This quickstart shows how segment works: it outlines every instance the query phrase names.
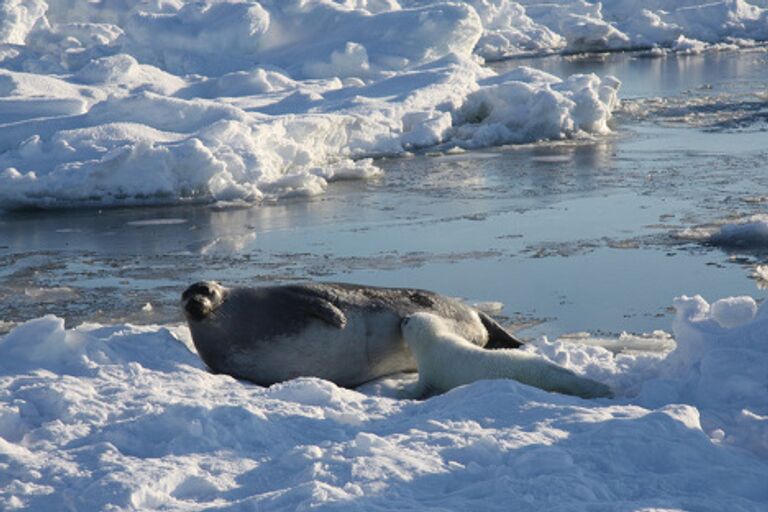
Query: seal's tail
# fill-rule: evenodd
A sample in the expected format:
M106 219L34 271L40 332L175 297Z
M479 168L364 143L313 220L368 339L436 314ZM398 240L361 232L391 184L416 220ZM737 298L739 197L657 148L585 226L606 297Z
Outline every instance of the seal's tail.
M486 314L478 311L479 316L484 326L489 334L489 340L485 347L487 349L509 349L521 347L524 343L520 340L509 333L500 325L494 320Z

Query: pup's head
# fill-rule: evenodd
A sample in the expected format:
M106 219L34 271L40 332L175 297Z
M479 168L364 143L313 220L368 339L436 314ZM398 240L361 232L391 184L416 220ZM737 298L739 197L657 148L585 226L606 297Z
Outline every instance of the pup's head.
M425 312L419 312L408 316L401 321L401 331L405 340L411 345L415 343L420 344L427 342L444 332L450 332L444 319L436 315Z
M193 284L184 291L181 298L183 310L188 321L202 321L212 313L223 303L226 293L226 289L219 284L213 281L202 281Z

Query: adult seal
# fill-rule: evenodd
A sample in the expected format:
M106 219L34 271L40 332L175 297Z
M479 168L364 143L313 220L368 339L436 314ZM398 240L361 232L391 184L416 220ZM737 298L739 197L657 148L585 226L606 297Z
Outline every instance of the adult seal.
M224 373L262 385L268 385L301 376L313 376L329 380L341 386L353 387L385 375L417 369L416 361L402 337L401 324L403 319L416 312L425 311L442 317L451 330L481 348L515 348L523 344L487 315L456 300L423 290L402 288L387 288L338 283L312 283L280 286L227 288L213 281L193 283L182 295L182 305L199 356L213 372Z

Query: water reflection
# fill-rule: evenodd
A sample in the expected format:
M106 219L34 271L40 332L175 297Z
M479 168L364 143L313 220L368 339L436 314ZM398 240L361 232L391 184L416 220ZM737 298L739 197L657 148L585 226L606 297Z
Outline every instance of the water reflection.
M642 54L611 53L598 56L554 56L537 59L517 59L492 64L495 70L502 72L524 65L539 68L562 78L575 73L595 73L601 76L616 75L622 82L620 97L627 98L660 96L664 97L675 96L692 89L707 90L711 88L738 92L764 81L768 59L765 47L750 51L739 51L707 52L695 55L672 54L661 57L647 57Z
M276 204L234 209L218 209L202 205L119 209L12 212L3 215L0 219L0 246L13 253L38 251L91 252L108 255L132 254L137 255L167 254L196 248L201 251L214 242L223 247L229 245L235 253L248 250L257 233L277 230L296 229L310 229L314 226L345 219L351 215L341 202L321 198L288 200Z

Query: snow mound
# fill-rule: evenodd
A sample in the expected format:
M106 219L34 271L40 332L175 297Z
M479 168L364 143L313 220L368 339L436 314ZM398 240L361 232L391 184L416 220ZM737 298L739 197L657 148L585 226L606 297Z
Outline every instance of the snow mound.
M768 504L768 399L764 393L768 380L767 310L745 297L723 299L710 305L700 297L677 298L674 330L677 346L670 354L669 336L658 332L640 342L628 335L617 342L637 349L630 352L612 351L586 336L527 347L583 374L614 383L620 395L617 399L586 400L549 393L511 381L480 381L423 402L400 400L344 389L317 378L300 378L265 389L206 371L191 347L188 329L176 326L84 325L66 330L63 319L47 316L18 326L0 340L0 503L1 509L53 510L65 505L74 510L247 509L399 510L432 508L476 510L551 509L568 502L570 510L620 509L763 510ZM365 386L368 393L382 388Z
M690 228L684 230L678 235L682 238L699 241L729 249L752 250L758 251L768 249L768 215L759 214L749 216L730 222L722 222L715 225Z
M522 0L518 2L525 7L525 15L537 26L543 26L560 36L561 46L553 46L552 50L564 50L570 52L582 52L663 47L688 52L695 51L724 42L735 43L747 46L754 40L765 41L768 37L768 15L765 3L760 0L747 1L733 0L708 2L703 0L687 0L681 1L655 0L639 3L633 0L617 0L609 2L592 2L581 0L552 3L543 3L536 0Z
M760 249L768 247L768 215L754 215L733 223L723 224L719 229L710 236L708 241L713 244L723 246Z
M137 64L128 57L116 59L130 74L119 82L127 91L114 86L115 66L86 68L77 75L79 82L104 83L103 100L95 103L78 95L70 99L73 111L54 116L51 109L71 108L64 103L47 105L48 115L0 125L4 143L0 143L0 207L227 200L259 200L262 196L311 195L322 193L329 180L372 177L380 172L366 156L402 153L407 150L448 142L470 147L608 132L607 122L616 103L617 80L587 76L573 77L566 81L532 70L489 78L490 72L471 62L454 56L398 75L365 84L344 85L338 79L295 88L278 74L228 75L201 82L196 88L208 97L212 90L250 94L226 100L189 97L195 87L181 88L175 79L163 82L161 70ZM252 89L267 90L262 105ZM184 95L168 96L163 91L184 91ZM276 94L270 89L283 86Z
M768 399L764 392L768 382L768 340L765 335L768 324L768 307L763 303L759 308L751 297L734 297L718 300L710 305L700 296L689 297L684 296L674 300L677 311L674 328L678 346L668 359L664 375L658 384L665 395L664 400L677 400L697 406L702 411L702 424L708 433L716 432L724 442L735 444L768 457L768 424L764 417L768 412ZM653 404L662 398L649 391L647 397Z

